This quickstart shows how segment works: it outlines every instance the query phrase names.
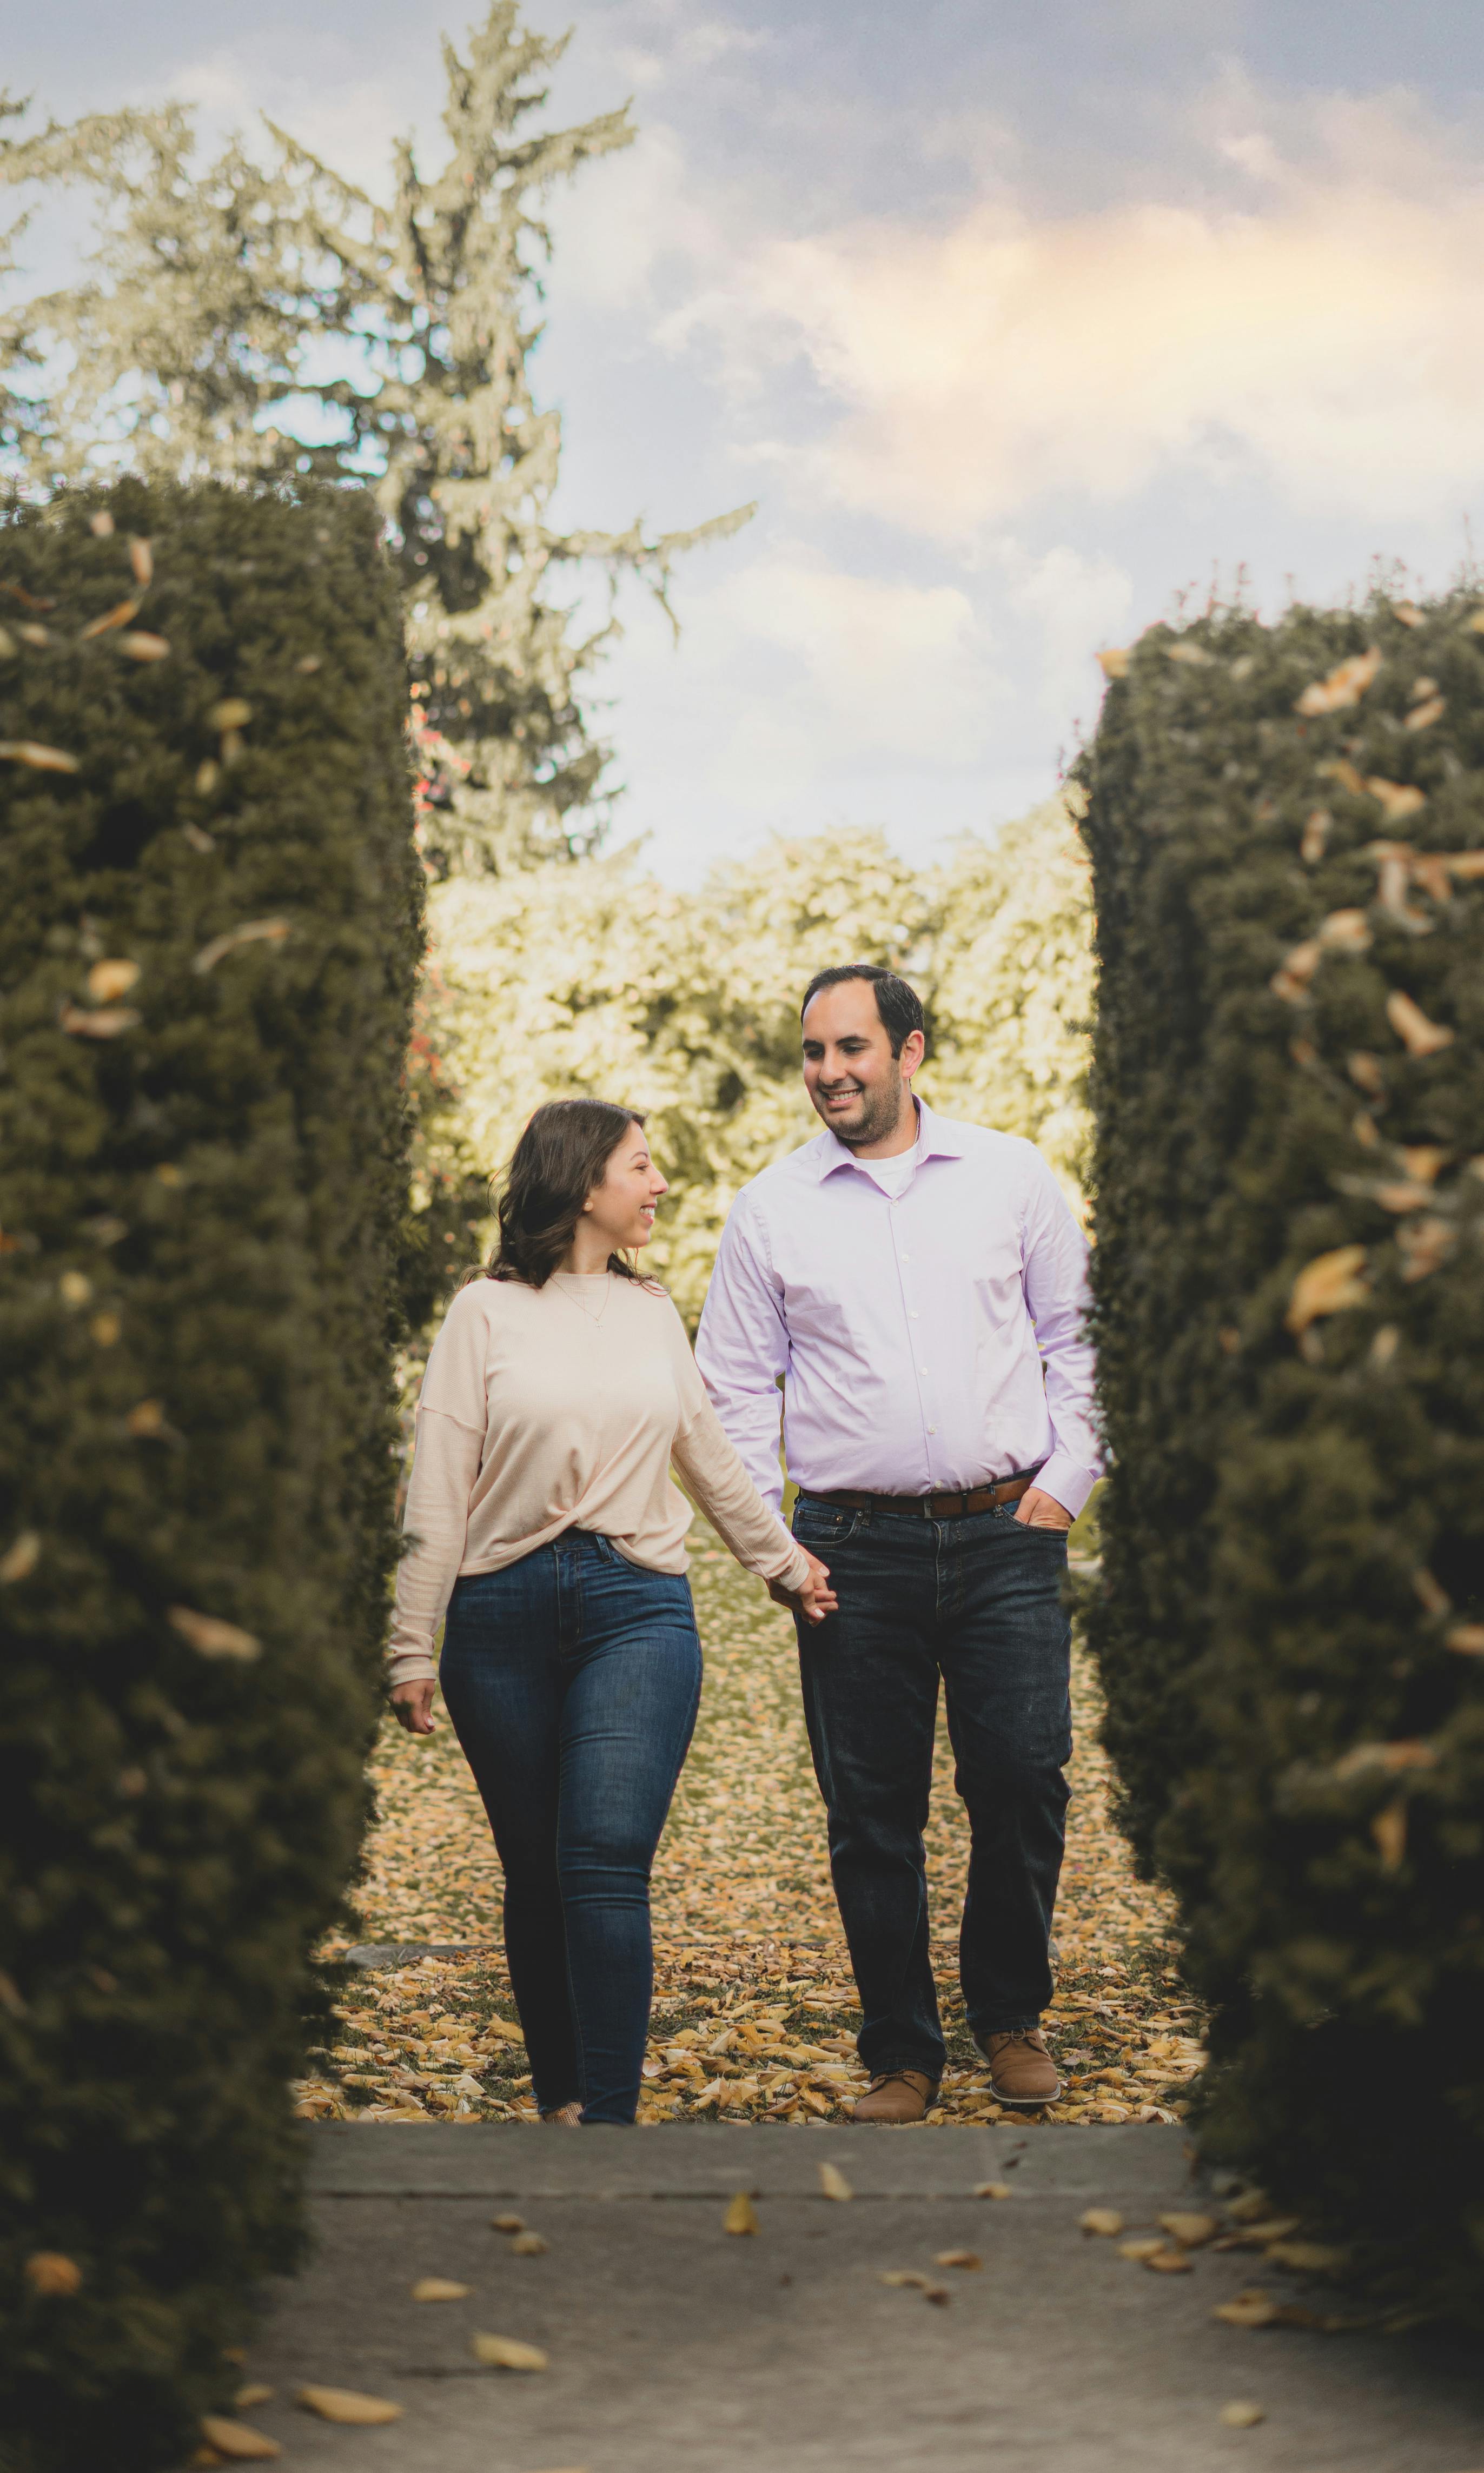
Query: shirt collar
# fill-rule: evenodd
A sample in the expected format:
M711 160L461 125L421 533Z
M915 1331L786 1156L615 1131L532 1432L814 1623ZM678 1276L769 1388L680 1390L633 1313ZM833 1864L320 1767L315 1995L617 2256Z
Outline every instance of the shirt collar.
M919 1164L930 1157L963 1157L964 1146L958 1127L948 1120L939 1118L923 1100L916 1099L919 1122L916 1157ZM847 1165L868 1175L872 1164L858 1160L854 1152L826 1128L821 1138L819 1175L820 1181Z

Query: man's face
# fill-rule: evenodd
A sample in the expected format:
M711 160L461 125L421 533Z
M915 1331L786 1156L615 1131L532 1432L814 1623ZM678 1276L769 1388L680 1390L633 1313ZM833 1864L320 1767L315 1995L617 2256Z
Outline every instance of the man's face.
M921 1033L911 1033L899 1057L894 1057L888 1034L878 1016L872 983L847 980L821 990L810 1002L802 1021L803 1080L812 1103L825 1123L849 1146L867 1145L888 1139L897 1129L909 1099L909 1077L922 1052Z

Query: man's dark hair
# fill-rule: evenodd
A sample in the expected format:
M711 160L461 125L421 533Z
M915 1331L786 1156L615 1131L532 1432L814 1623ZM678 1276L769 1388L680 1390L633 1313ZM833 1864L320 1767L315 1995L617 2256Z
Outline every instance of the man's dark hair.
M828 968L816 973L807 986L801 1008L801 1020L815 996L824 989L854 979L873 985L878 1018L888 1034L893 1056L899 1056L905 1040L913 1030L925 1032L924 1012L916 991L900 977L879 966L854 963Z

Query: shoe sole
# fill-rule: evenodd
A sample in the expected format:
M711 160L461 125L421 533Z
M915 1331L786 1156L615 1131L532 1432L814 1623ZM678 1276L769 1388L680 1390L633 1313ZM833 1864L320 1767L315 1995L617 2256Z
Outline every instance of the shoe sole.
M1054 2090L1043 2095L1024 2096L1015 2096L1002 2093L997 2089L993 2089L994 2100L1006 2108L1040 2108L1060 2100L1063 2091L1059 2083Z

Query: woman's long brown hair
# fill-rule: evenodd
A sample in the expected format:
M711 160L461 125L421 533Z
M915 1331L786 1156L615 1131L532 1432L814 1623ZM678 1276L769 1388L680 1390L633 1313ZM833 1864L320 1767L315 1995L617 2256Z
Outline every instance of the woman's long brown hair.
M631 1127L644 1125L641 1113L589 1097L549 1101L538 1108L523 1132L508 1165L496 1207L499 1236L484 1276L541 1287L569 1249L586 1199L604 1176L609 1160ZM608 1268L619 1276L650 1285L627 1259L614 1252L609 1256Z

